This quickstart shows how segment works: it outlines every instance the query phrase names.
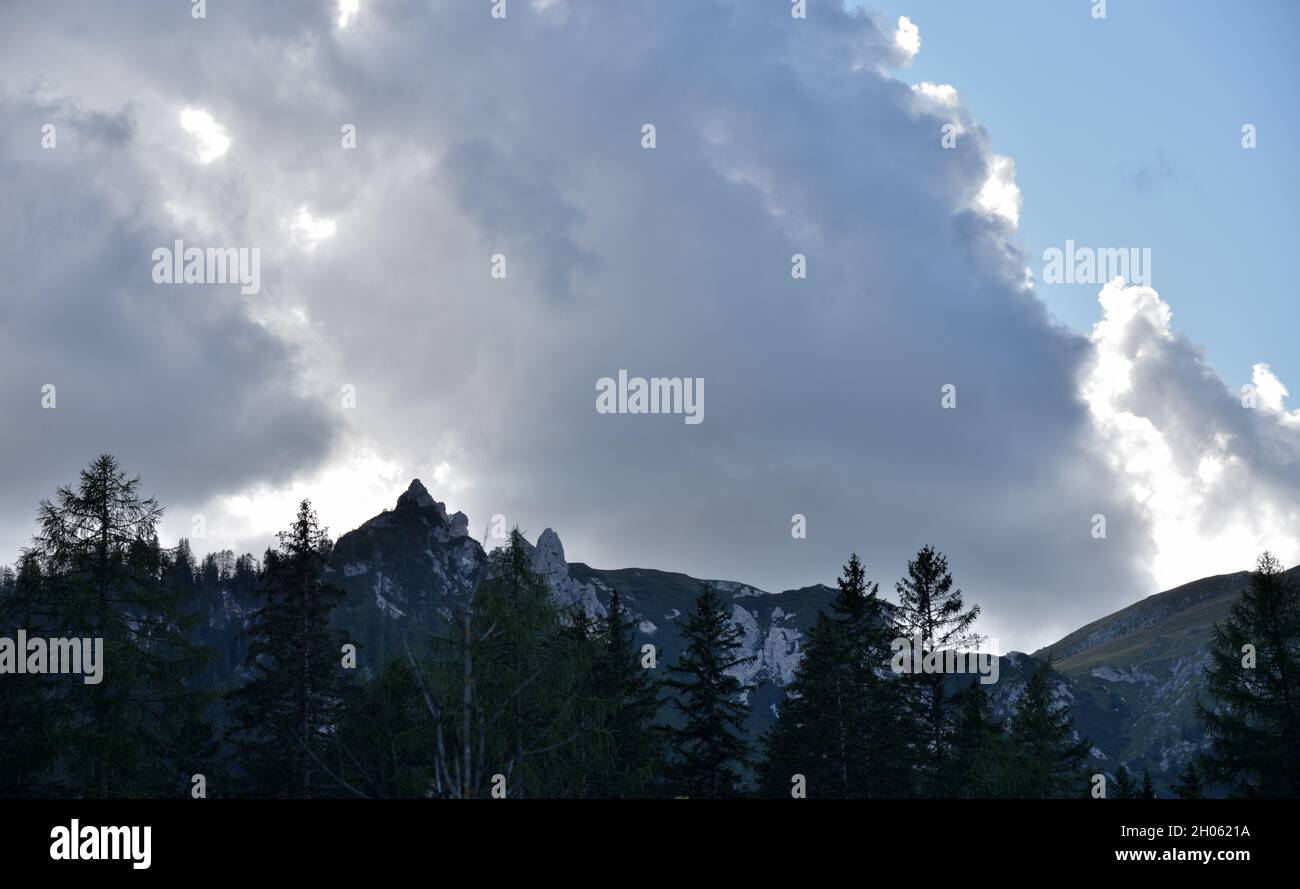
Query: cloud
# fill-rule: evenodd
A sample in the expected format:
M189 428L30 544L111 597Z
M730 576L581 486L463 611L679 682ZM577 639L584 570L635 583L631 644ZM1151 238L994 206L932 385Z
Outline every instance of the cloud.
M988 175L977 197L978 206L985 211L1003 218L1013 227L1018 227L1022 201L1022 195L1015 181L1015 162L1009 156L995 155L990 158Z
M900 16L898 20L898 26L894 36L894 41L898 49L902 51L908 63L919 53L921 42L919 28L906 16Z
M478 526L498 513L527 530L555 526L571 557L604 567L649 566L782 588L829 581L855 549L887 590L923 543L945 549L969 598L985 605L984 631L1029 649L1154 590L1155 522L1079 391L1097 345L1060 328L1025 286L1014 169L952 92L916 90L886 72L915 53L886 21L825 0L796 22L747 1L511 4L507 22L492 20L485 5L394 2L366 7L344 31L329 3L226 3L222 15L191 25L133 9L88 7L76 25L21 7L22 43L0 38L0 81L63 58L48 74L61 94L98 114L134 107L135 138L115 162L69 154L45 172L73 210L88 192L110 206L96 215L69 211L62 241L11 213L6 226L23 231L12 255L40 257L22 291L77 293L59 310L66 327L27 323L21 368L57 367L110 350L95 334L138 320L121 347L123 385L97 391L101 425L9 437L0 455L29 461L44 493L84 464L85 441L118 448L185 511L209 511L209 545L250 539L284 525L292 497L307 491L337 532L373 515L387 481L421 475ZM97 304L85 282L148 280L135 257L176 232L201 242L261 245L264 286L257 298L149 291ZM708 420L596 413L595 382L626 367L632 375L705 378ZM239 139L218 162L196 166L191 145L175 145L175 108L203 108ZM135 388L151 379L180 417L136 447L104 433L108 416L149 427ZM1261 430L1239 459L1287 472L1259 455L1286 442ZM102 35L92 65L69 51L78 28ZM1188 365L1185 398L1206 399L1201 371ZM962 127L955 149L942 148L940 126L955 119ZM790 537L791 514L807 515L808 539ZM336 234L298 250L323 219ZM1108 539L1090 537L1093 514L1108 516ZM806 256L807 279L791 277L793 254ZM956 386L957 408L941 407L941 386ZM343 385L355 391L355 409L336 408ZM343 125L356 125L356 149L340 146ZM657 148L642 149L642 127L656 126ZM33 500L23 490L15 516L24 523ZM509 262L505 279L490 274L498 252ZM94 267L68 262L79 250L95 256ZM24 405L30 379L5 404ZM311 225L284 226L306 208Z
M1290 394L1288 389L1273 373L1269 365L1264 363L1257 363L1252 366L1252 384L1258 393L1259 405L1265 410L1277 415L1280 423L1291 426L1300 425L1300 409L1287 411L1284 405L1285 400Z
M957 90L951 84L936 84L928 82L922 82L911 87L922 100L928 101L931 109L946 108L957 108L960 102Z
M359 12L360 6L359 0L337 0L337 24L339 28L346 28L354 16Z
M1234 393L1221 381L1192 344L1172 331L1173 311L1151 287L1126 286L1118 279L1102 288L1099 298L1103 313L1091 336L1094 352L1082 387L1107 454L1151 526L1156 548L1153 564L1158 584L1164 589L1202 576L1248 566L1259 552L1269 548L1290 565L1300 557L1300 412L1286 412L1283 401L1288 391L1264 364L1253 366L1253 381L1258 397L1252 409L1246 392Z
M313 250L319 242L334 237L337 231L337 224L335 220L315 217L306 206L301 206L292 218L283 224L290 233L294 244L306 250Z
M180 126L195 139L196 147L196 157L200 163L209 163L225 155L229 149L231 140L226 131L208 112L200 109L184 108L180 115Z
M165 506L199 505L215 494L256 482L282 483L327 456L337 425L330 412L301 385L295 349L251 317L237 285L162 286L152 282L153 251L179 238L210 244L194 226L174 226L158 176L169 160L190 163L140 139L138 121L128 109L86 111L76 101L0 94L0 118L6 122L0 141L0 253L7 276L0 331L0 460L5 470L0 476L0 536L8 562L30 539L35 506L102 451L116 454L128 471L143 473L148 490L167 494ZM43 149L38 138L44 121L56 126L55 148ZM52 409L42 402L46 385L54 388Z

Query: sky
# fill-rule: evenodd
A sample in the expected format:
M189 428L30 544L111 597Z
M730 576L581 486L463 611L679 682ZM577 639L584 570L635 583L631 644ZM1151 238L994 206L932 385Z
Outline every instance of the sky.
M569 559L604 568L647 566L778 590L831 581L854 550L887 595L919 547L937 545L999 648L1031 650L1145 595L1209 574L1246 569L1266 546L1289 565L1300 559L1300 425L1296 304L1285 273L1297 199L1294 47L1300 16L1290 4L1109 3L1103 20L1089 3L809 3L801 20L786 2L509 0L502 19L484 2L380 0L206 3L68 3L18 1L0 10L0 257L8 272L0 301L0 559L11 559L30 538L36 505L101 452L112 452L167 508L163 539L191 538L195 550L262 551L307 495L336 535L391 505L414 476L481 533L497 515L529 534L558 530ZM705 380L702 418L598 411L598 380L627 375ZM183 245L259 251L257 284L159 281L155 252ZM1150 251L1149 274L1126 282L1048 283L1044 250L1079 246Z
M1228 384L1248 384L1253 363L1266 362L1283 380L1300 380L1300 354L1293 337L1300 315L1293 282L1283 273L1297 227L1300 185L1293 159L1300 150L1299 8L1289 0L1260 0L1235 7L1173 0L1109 0L1104 20L1091 17L1092 0L1000 0L986 5L937 0L909 0L878 7L894 17L908 15L922 33L923 48L903 77L912 81L950 84L989 132L994 148L1016 160L1016 180L1026 197L1019 230L1030 257L1072 239L1081 245L1149 245L1153 251L1153 285L1170 296L1179 330L1199 345ZM1061 284L1037 290L1056 318L1085 333L1097 319L1097 287ZM1253 152L1240 149L1240 126L1253 122L1261 135Z

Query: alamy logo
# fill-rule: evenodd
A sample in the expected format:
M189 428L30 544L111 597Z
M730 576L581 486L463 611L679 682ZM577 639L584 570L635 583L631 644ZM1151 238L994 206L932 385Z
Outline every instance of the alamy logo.
M19 629L16 638L0 637L0 674L83 674L83 684L96 685L103 680L103 638L28 638L25 630Z
M1105 284L1118 277L1129 283L1151 287L1151 248L1076 247L1074 240L1066 240L1064 250L1053 246L1042 253L1044 262L1043 279L1044 284Z
M149 869L151 862L151 827L122 826L112 827L79 826L79 821L73 818L69 827L59 826L51 829L50 836L54 841L50 848L50 858L56 860L130 860L134 869Z
M619 369L617 380L606 376L596 382L596 411L601 414L685 414L685 424L700 424L704 418L704 378L657 378L629 377L626 369Z
M153 282L161 284L214 284L239 283L244 295L260 292L260 247L185 247L182 240L176 240L173 248L161 247L154 250L151 256L155 263L152 274Z
M927 650L920 636L895 638L891 643L891 670L897 674L978 674L980 684L996 684L1000 674L1000 658L992 651L996 646L996 640L978 640L973 648L955 648ZM981 647L985 641L989 641L990 651L982 651Z

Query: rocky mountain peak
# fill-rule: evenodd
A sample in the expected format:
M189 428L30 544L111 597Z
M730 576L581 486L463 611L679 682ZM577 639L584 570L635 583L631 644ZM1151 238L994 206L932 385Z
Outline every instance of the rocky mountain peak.
M557 533L548 526L537 539L536 549L533 555L534 564L540 567L539 573L545 574L549 573L549 569L564 566L567 573L567 564L562 543Z
M437 501L432 497L419 479L412 480L406 491L397 499L396 509L419 508L435 508L445 517L445 506Z
M445 504L434 499L419 479L413 479L404 494L399 495L395 510L432 509L442 521L434 524L443 528L444 539L468 537L468 518L462 511L448 515Z
M571 574L560 538L554 530L548 527L539 536L535 547L525 546L533 571L545 579L558 603L563 607L581 606L591 617L603 618L607 616L607 609L600 601L593 586L576 581Z

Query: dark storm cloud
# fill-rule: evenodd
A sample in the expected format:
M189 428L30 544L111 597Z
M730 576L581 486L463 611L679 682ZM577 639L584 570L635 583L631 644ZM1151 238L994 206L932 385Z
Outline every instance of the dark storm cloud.
M6 279L0 313L0 403L6 420L0 428L0 456L5 468L0 485L7 561L30 531L36 504L101 452L115 453L128 471L143 473L148 490L191 503L261 480L281 480L323 458L336 425L320 402L305 399L297 386L293 350L248 317L237 287L191 285L174 289L152 283L152 251L188 234L181 228L163 228L159 207L163 199L132 140L135 126L129 111L88 112L72 106L0 95L0 118L6 121L0 147L0 249ZM41 126L54 125L55 148L40 147ZM44 406L45 386L53 386L53 410Z

